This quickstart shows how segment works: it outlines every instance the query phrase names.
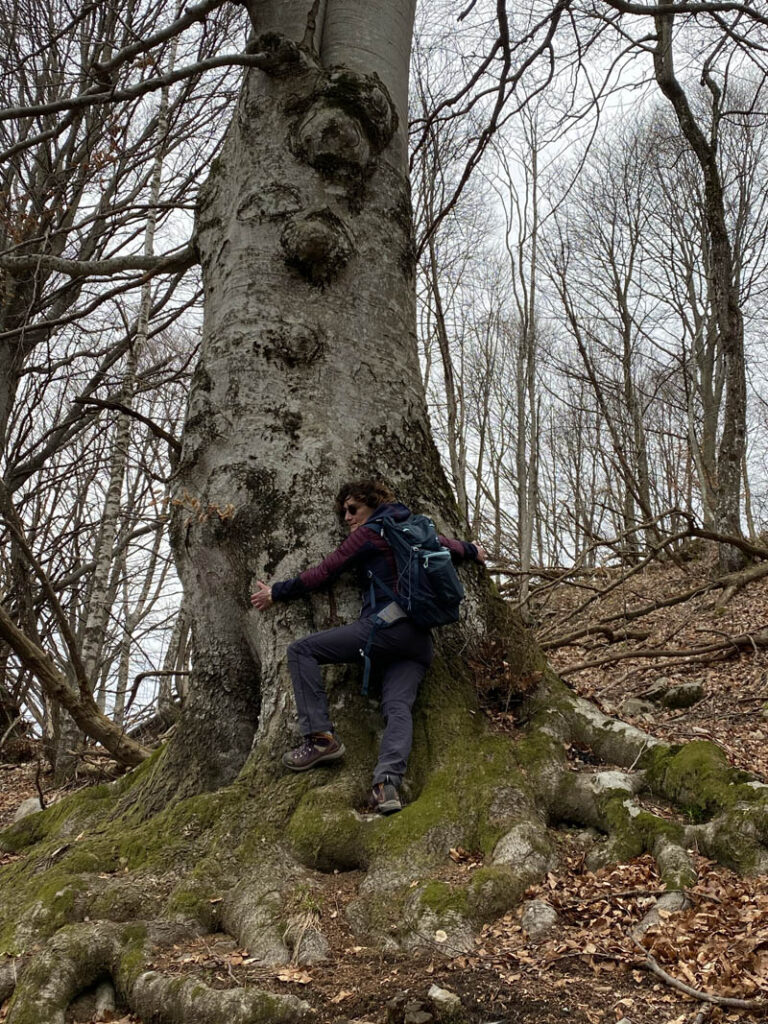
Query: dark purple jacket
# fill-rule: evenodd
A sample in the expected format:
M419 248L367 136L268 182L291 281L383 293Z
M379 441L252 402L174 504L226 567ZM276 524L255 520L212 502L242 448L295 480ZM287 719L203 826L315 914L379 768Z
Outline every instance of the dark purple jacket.
M370 579L369 572L397 594L397 573L395 561L388 543L377 531L362 524L348 536L339 547L318 564L306 570L296 577L272 584L272 600L277 601L288 601L324 587L348 569L356 569L363 600L360 618L368 617L389 602L390 598L381 593L375 595L375 606L371 604ZM441 535L439 539L441 544L450 550L454 559L468 559L477 560L477 549L473 543L447 538ZM386 515L399 521L407 518L411 511L401 503L392 503L380 506L372 514L371 518Z

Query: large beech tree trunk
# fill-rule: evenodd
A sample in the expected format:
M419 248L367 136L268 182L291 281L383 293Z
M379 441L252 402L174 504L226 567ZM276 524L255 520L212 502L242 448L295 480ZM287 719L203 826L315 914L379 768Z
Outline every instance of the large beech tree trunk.
M164 770L169 783L183 791L229 781L247 758L258 723L258 742L275 751L289 739L285 644L294 636L356 616L358 606L350 593L258 616L247 600L257 578L272 580L295 574L338 544L341 538L331 505L335 491L345 477L375 474L390 480L402 499L434 514L445 530L456 531L458 519L430 434L417 360L413 249L406 146L406 90L414 0L397 0L377 8L335 0L319 8L313 33L305 4L254 4L255 35L249 49L263 55L263 68L248 72L221 156L200 193L197 227L206 296L203 348L192 385L175 496L172 541L193 621L193 681L184 723Z

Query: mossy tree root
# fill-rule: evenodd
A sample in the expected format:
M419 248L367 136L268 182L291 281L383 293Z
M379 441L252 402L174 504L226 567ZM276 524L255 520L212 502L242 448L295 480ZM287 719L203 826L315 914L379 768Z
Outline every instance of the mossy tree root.
M476 927L516 905L527 886L539 880L552 862L544 817L537 808L537 798L508 738L491 734L463 684L446 674L444 685L430 687L416 716L416 734L411 766L412 796L400 813L386 819L359 811L364 793L362 757L370 759L370 747L360 755L348 747L347 763L328 770L323 784L310 786L300 795L283 834L294 856L310 872L365 870L358 897L347 911L350 924L360 939L394 950L432 945L436 932L444 932L452 948L471 948ZM448 883L434 880L451 862L451 852L460 848L482 854L486 866L461 880Z
M648 853L655 858L667 891L684 893L697 879L690 849L697 847L741 869L763 865L768 802L762 789L729 767L721 751L710 743L673 748L638 729L603 714L548 672L528 702L526 732L516 743L490 732L454 684L430 689L429 704L418 717L412 774L416 793L400 814L384 820L359 813L363 771L355 756L316 779L298 795L283 834L295 859L309 872L365 870L358 897L348 909L349 922L360 938L394 950L431 945L440 931L453 949L470 948L476 927L518 904L526 888L540 879L555 864L550 827L563 822L594 827L606 835L608 841L595 844L587 862L594 868ZM440 880L453 850L459 848L483 854L485 866L460 879ZM575 771L565 752L569 744L590 748L595 760L609 762L604 770ZM671 804L683 813L669 818L643 805L645 796ZM252 929L227 926L250 946L258 937ZM269 901L264 898L251 921L263 926ZM697 812L716 815L704 825L694 821ZM748 851L736 866L738 850Z
M193 1020L202 1024L296 1024L309 1018L311 1011L309 1004L293 996L272 993L250 988L242 988L231 990L212 989L196 980L164 977L157 972L147 971L136 980L129 997L129 1005L142 1019L171 1024L186 1024Z
M129 1006L161 999L170 1019L182 1019L193 988L147 972L148 949L163 942L174 925L149 924L138 934L133 919L187 920L187 934L222 928L264 963L315 962L328 952L322 929L323 887L333 871L361 870L365 873L346 915L353 931L363 941L398 950L443 943L442 948L470 948L478 926L510 909L555 864L552 826L564 823L592 826L608 838L594 846L587 863L594 867L647 852L655 857L668 891L683 893L695 880L691 847L742 871L768 871L768 788L734 769L714 744L696 742L675 748L599 712L547 672L523 709L526 724L517 739L490 732L466 685L438 662L434 681L421 697L416 716L409 797L402 812L387 819L362 812L375 732L364 715L343 723L347 760L298 776L287 776L273 757L254 756L232 786L183 800L150 818L123 810L123 793L153 770L143 765L133 778L74 797L12 827L2 835L3 847L30 854L4 868L2 949L17 955L55 935L21 975L10 1023L54 1019L85 984L109 977ZM606 763L597 771L568 759L569 743ZM482 866L464 872L452 863L459 849L482 855ZM667 817L647 805L646 797L684 812ZM285 1019L301 1018L301 1005L284 1004ZM41 1017L41 992L49 992L49 1017ZM0 975L0 985L12 983L12 968ZM227 1020L239 1020L240 1009L233 1003ZM258 1015L258 992L249 1013ZM133 949L130 971L124 962Z
M12 995L15 989L19 978L23 972L28 959L25 957L11 957L6 959L0 966L0 1006Z
M193 1019L203 1024L258 1024L263 1021L290 1024L305 1019L309 1011L308 1005L295 997L278 995L252 989L222 992L190 979L165 977L147 966L158 950L177 942L186 941L200 934L201 929L193 924L179 922L118 924L100 922L71 925L58 931L24 970L15 989L8 1013L8 1024L64 1024L68 1007L82 992L107 979L112 981L122 1002L145 1019L171 1024L182 1024Z
M671 746L632 726L602 714L594 705L578 697L549 671L527 704L528 736L523 743L542 752L545 737L552 739L547 767L545 757L537 764L543 797L550 823L569 822L594 826L609 836L607 842L593 851L587 863L594 868L648 852L654 856L668 890L682 890L694 884L696 875L688 849L695 848L716 860L743 873L762 873L768 869L768 787L744 772L732 768L722 750L711 742L699 741ZM620 768L588 774L574 773L565 760L564 747L573 743L589 749L597 760ZM671 820L642 807L643 795L668 803L688 821Z

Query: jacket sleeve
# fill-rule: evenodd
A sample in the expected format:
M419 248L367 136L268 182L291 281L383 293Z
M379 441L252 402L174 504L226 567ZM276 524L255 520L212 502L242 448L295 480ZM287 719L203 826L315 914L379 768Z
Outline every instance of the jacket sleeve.
M453 560L464 560L464 559L477 561L477 548L472 542L458 540L440 535L438 538L441 545L450 550Z
M316 565L302 572L299 576L272 584L272 601L289 601L326 586L347 569L366 551L374 547L380 547L383 542L376 532L361 526L347 537L338 548Z

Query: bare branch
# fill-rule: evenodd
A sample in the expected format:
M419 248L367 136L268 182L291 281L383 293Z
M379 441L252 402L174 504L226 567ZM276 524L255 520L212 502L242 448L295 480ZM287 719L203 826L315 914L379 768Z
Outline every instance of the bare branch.
M744 4L732 2L717 2L707 3L683 2L675 4L674 9L675 14L708 15L712 16L731 13L745 16L760 24L768 25L768 14L764 14L756 9L756 4ZM609 6L620 13L635 15L644 17L661 15L669 13L669 6L663 4L658 6L637 4L624 0L605 0Z
M97 276L113 276L126 271L143 271L154 274L163 273L174 273L186 270L200 262L194 244L189 244L182 249L164 256L129 256L90 261L84 260L70 260L48 255L0 256L0 267L14 274L34 272L40 269L67 275L72 278L79 278Z
M150 751L124 734L121 729L99 711L90 693L74 690L62 673L58 671L47 653L39 647L17 627L5 610L0 605L0 637L9 645L25 667L39 679L47 694L66 708L80 729L104 745L121 764L138 765L149 756Z
M592 668L627 660L664 658L675 659L693 659L700 660L702 656L722 654L735 654L744 649L753 650L768 647L768 629L753 633L749 633L732 636L721 642L684 648L642 648L619 652L598 658L590 659L564 668L559 672L564 677Z
M633 942L642 952L646 958L645 966L668 985L698 1000L723 1007L759 1012L767 1010L768 1006L765 1000L747 1000L720 996L696 989L673 977L663 970L655 959L634 937Z
M102 400L91 398L75 397L74 402L81 405L91 405L99 408L115 410L125 414L143 423L158 437L166 442L174 455L178 456L181 452L181 442L153 421L135 410L119 402Z
M0 121L13 120L20 118L39 116L68 110L81 109L95 105L120 102L135 99L206 71L221 67L232 66L259 67L268 62L268 56L260 53L254 54L232 53L206 59L173 71L161 76L143 81L122 89L90 90L77 96L45 104L7 108L0 111Z

